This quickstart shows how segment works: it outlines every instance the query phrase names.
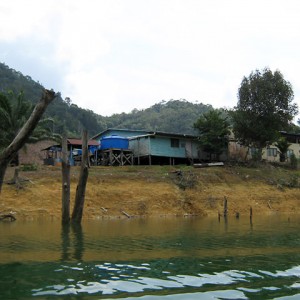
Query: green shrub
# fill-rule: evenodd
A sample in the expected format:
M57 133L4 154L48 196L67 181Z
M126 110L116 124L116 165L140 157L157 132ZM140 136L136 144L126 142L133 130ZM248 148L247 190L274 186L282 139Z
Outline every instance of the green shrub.
M188 188L193 189L191 188L195 188L198 182L196 174L190 171L184 172L180 170L173 173L171 177L173 181L180 189L184 190Z
M298 161L294 153L292 153L290 157L290 164L292 169L297 169L298 165Z
M37 171L38 167L36 164L24 164L20 166L20 170L23 171Z

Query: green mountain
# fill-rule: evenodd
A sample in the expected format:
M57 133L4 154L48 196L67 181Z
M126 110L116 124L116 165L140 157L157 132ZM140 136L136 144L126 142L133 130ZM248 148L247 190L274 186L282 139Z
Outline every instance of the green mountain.
M139 110L135 109L129 113L116 114L106 117L96 114L93 111L81 108L76 105L71 103L68 98L63 100L59 92L58 97L49 106L45 114L54 119L53 128L55 133L61 133L66 130L69 136L80 136L82 128L87 128L90 137L108 128L119 128L145 130L152 130L177 133L186 134L196 134L192 126L200 116L212 108L212 106L200 103L194 104L184 100L176 100L162 101L144 110ZM22 73L8 67L8 66L0 62L0 92L6 93L8 91L12 91L17 94L23 90L26 99L34 103L36 103L40 98L44 87L40 83L35 81L29 76L24 76Z
M55 133L61 133L65 130L67 130L69 136L79 136L81 131L84 127L88 130L90 135L95 134L104 129L99 124L97 118L99 117L94 113L92 111L83 109L74 104L70 104L69 102L62 99L60 93L58 93L58 97L50 104L45 113L46 117L50 117L54 119L53 128ZM4 92L11 91L17 94L22 91L26 99L34 104L41 98L43 87L40 83L36 82L29 76L24 76L22 73L8 67L8 66L0 62L0 92Z
M140 129L178 133L187 134L193 134L197 133L193 130L193 125L199 117L201 115L211 109L212 109L212 105L194 104L184 100L170 100L168 101L162 101L144 110L140 110L134 109L131 113L127 114L124 113L112 115L111 117L106 118L106 123L108 127L132 129Z

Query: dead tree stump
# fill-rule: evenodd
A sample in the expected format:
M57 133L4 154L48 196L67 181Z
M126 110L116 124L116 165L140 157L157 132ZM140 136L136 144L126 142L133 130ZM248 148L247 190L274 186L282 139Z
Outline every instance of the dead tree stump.
M79 179L76 191L75 202L72 214L72 222L75 223L81 223L83 212L85 197L85 193L88 176L88 165L89 167L88 160L88 134L86 130L83 131L82 142L82 158Z

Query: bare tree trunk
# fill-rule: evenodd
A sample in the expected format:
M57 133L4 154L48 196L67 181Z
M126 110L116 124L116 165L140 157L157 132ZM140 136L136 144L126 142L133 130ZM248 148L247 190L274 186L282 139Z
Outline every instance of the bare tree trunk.
M11 143L0 155L0 193L1 193L3 181L6 169L10 161L23 146L26 142L28 138L32 133L41 118L47 107L53 100L56 96L54 91L44 90L43 96L37 104L34 109L30 116L17 135Z
M70 166L68 156L67 142L67 138L64 136L62 140L62 223L65 224L69 223L70 219Z
M244 161L247 161L247 159L249 152L250 149L248 145L247 150L247 151L245 155Z
M86 130L83 131L82 142L82 157L80 174L76 192L75 202L72 215L72 222L77 223L81 223L83 212L84 203L85 197L85 193L88 176L88 135Z
M20 181L19 174L19 168L17 167L16 166L13 179L13 183L16 185L16 189L19 190L21 188L22 188Z
M0 158L0 193L1 195L2 186L5 174L9 161L9 160L6 161Z

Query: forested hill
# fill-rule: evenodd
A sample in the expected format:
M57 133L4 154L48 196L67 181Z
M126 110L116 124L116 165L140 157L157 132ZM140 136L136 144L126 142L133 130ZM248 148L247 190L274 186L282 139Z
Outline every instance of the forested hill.
M45 113L46 116L53 118L54 124L53 129L55 133L61 133L65 130L67 131L69 136L79 136L82 128L84 127L88 130L90 135L96 134L103 129L98 121L98 116L90 110L86 110L81 108L76 105L62 99L60 93L58 93L58 97L50 104ZM16 94L22 91L26 99L34 103L34 104L41 98L42 92L44 87L39 83L34 81L30 76L24 76L22 73L8 67L8 66L0 62L0 92L6 93L8 91L12 91Z
M162 101L144 110L140 110L134 109L131 113L127 114L124 113L112 115L111 117L106 118L106 123L108 127L132 129L140 129L178 133L187 134L194 134L193 125L200 116L212 108L212 105L194 104L184 100L170 100L168 101Z
M212 108L212 106L200 103L194 104L184 100L176 100L162 101L144 110L139 110L135 109L130 113L115 114L111 116L107 117L95 114L93 111L81 108L71 102L68 98L63 99L58 92L59 96L51 103L46 112L47 116L53 118L54 122L53 128L55 133L61 133L66 129L69 136L72 137L80 136L82 128L87 128L90 137L108 128L116 128L153 130L186 134L194 134L193 125L201 115ZM17 94L23 90L26 99L34 103L36 103L40 98L44 87L39 83L33 80L30 76L26 76L2 63L0 63L0 92L5 93L10 90Z

